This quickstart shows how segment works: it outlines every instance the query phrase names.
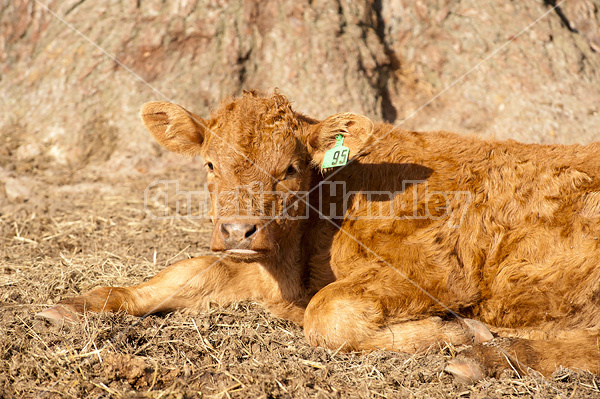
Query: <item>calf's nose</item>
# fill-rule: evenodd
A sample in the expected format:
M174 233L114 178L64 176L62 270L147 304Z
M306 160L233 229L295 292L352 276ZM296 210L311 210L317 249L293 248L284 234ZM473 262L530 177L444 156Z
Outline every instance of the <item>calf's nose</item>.
M220 227L220 232L224 240L226 247L230 248L237 245L243 241L252 237L258 230L257 225L253 224L235 223L223 223Z

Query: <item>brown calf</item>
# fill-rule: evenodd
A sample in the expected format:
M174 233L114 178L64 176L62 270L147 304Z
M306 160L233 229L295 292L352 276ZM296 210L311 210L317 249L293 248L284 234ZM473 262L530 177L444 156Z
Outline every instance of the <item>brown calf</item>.
M295 112L283 95L262 96L249 91L240 98L226 100L207 120L167 102L147 103L142 108L142 120L158 142L170 151L202 156L206 162L214 228L210 247L222 256L199 257L175 263L145 283L127 288L100 287L40 313L44 317L74 320L83 311L115 311L123 309L135 315L184 309L202 309L212 302L223 304L248 299L260 302L275 315L301 323L310 344L349 350L389 349L415 353L439 342L473 346L449 364L447 370L463 380L474 380L511 366L523 372L536 370L548 376L558 365L600 372L599 332L600 318L600 143L586 146L528 145L515 142L489 142L445 132L422 133L405 131L387 124L375 124L363 116L342 112L320 122ZM341 135L351 158L345 167L320 169L326 153Z

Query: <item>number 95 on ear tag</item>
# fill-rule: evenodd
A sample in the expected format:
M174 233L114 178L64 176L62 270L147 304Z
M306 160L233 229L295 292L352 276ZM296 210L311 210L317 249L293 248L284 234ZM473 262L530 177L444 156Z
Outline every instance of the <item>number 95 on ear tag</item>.
M322 165L322 169L336 167L344 165L348 162L349 151L348 147L343 146L344 136L339 133L336 137L336 143L334 147L329 150L325 152L323 161Z

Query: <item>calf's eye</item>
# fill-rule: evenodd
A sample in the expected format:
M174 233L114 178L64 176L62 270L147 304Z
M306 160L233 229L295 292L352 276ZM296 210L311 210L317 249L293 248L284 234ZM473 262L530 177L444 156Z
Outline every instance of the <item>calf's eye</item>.
M212 171L214 170L214 166L211 162L207 162L206 165L206 167L210 170L208 171Z
M298 172L296 168L294 166L290 165L286 170L286 173L285 178L291 177L297 174Z

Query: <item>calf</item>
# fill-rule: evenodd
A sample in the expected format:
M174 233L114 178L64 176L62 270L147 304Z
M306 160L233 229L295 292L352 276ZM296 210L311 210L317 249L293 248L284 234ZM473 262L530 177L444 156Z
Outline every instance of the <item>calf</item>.
M192 156L201 155L206 163L208 188L211 194L213 230L210 249L219 254L176 262L145 283L126 288L102 287L63 302L41 313L45 318L77 320L78 312L124 310L137 316L180 309L199 310L214 302L224 304L245 299L260 302L275 315L303 325L307 340L313 345L346 350L388 349L413 353L442 342L469 346L446 370L469 382L511 367L523 372L534 370L549 376L559 365L600 372L600 355L597 343L600 325L600 144L564 146L485 141L445 132L424 133L407 131L351 113L334 114L321 122L296 112L284 96L245 92L241 98L228 99L206 120L168 102L146 103L141 113L144 124L157 141L168 150Z

